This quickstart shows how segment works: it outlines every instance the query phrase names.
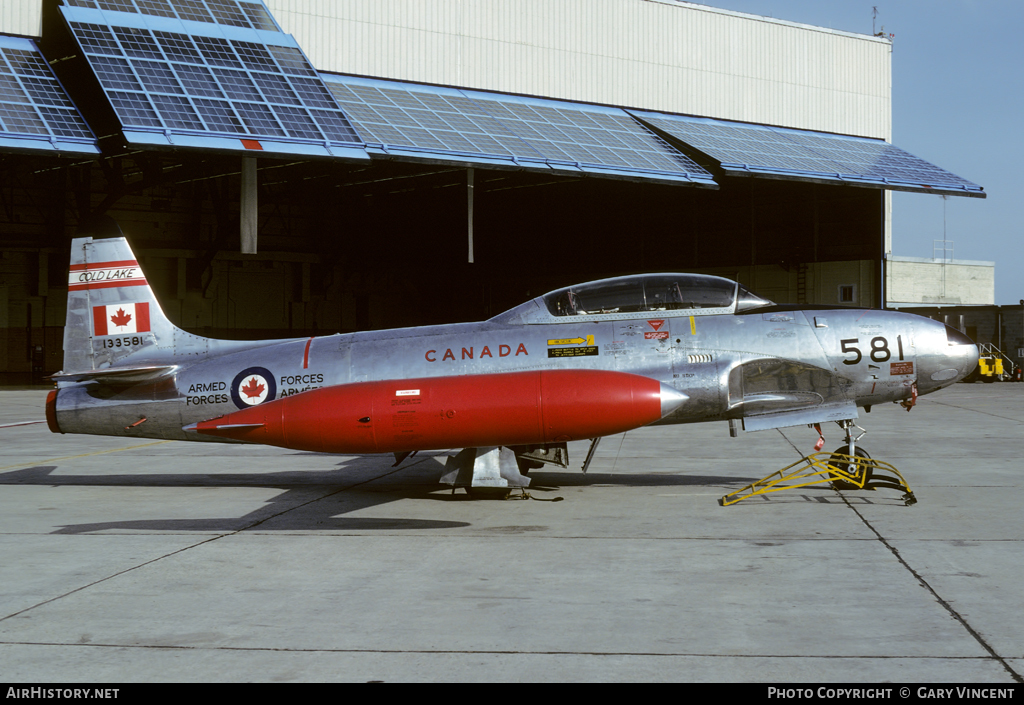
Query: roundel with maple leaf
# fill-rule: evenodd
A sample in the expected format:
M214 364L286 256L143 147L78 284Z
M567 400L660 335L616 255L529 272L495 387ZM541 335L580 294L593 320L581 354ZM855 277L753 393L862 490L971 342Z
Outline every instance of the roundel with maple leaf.
M266 401L273 400L276 396L276 387L273 374L267 369L260 367L251 367L236 375L231 385L231 398L235 405L240 409L257 405Z

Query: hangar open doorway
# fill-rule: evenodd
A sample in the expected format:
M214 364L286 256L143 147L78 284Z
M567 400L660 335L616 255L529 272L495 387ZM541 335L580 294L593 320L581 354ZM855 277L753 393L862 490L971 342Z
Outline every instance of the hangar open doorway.
M731 276L769 299L798 303L836 303L842 286L854 286L851 304L876 305L882 246L882 191L758 179L726 178L718 190L592 178L553 178L524 172L473 169L472 264L470 258L468 169L392 162L354 168L327 162L259 160L259 254L239 254L238 158L179 159L155 152L70 164L30 157L7 157L1 176L5 202L4 264L8 296L6 336L8 371L15 372L25 357L37 359L42 345L45 373L59 370L69 239L82 234L110 235L115 222L129 239L169 316L185 328L204 336L246 338L311 335L488 318L538 294L570 283L642 271L696 271Z

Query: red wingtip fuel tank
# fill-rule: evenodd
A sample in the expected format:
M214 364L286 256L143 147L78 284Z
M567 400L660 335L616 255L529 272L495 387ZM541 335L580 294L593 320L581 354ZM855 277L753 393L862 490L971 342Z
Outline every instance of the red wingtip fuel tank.
M622 372L591 370L547 370L515 373L365 382L320 388L259 405L187 427L200 433L300 450L349 453L377 453L450 448L549 443L586 439L627 431L659 420L685 401L687 396L651 378Z

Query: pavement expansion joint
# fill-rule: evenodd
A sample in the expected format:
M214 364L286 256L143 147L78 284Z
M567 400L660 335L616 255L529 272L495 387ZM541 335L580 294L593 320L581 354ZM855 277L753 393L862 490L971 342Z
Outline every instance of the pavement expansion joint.
M876 536L878 540L890 551L901 565L914 576L921 586L931 593L935 599L989 654L991 658L999 663L1017 683L1024 683L1024 678L1001 656L993 648L952 606L949 602L945 599L903 558L898 549L889 542L854 505L842 496L847 505Z
M736 659L764 659L854 661L920 661L929 660L952 661L991 661L989 656L911 655L802 654L752 653L747 654L733 653L728 654L696 651L600 651L586 650L488 649L410 649L315 647L225 646L170 644L110 643L88 642L8 641L0 640L0 646L30 646L79 647L93 649L120 649L226 652L327 653L348 654L408 654L431 655L491 655L506 656L525 655L548 656L637 657Z

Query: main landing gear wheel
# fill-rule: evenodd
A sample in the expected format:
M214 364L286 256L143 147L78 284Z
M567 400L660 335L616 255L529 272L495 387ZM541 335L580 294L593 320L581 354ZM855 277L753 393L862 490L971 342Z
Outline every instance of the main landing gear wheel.
M835 450L827 463L832 467L842 471L854 477L866 487L871 480L873 471L871 467L862 467L845 459L850 457L849 450L849 445L843 445ZM844 480L835 480L830 483L832 488L838 490L851 490L862 489L862 487ZM854 452L854 457L869 459L871 457L864 449L857 447Z
M523 457L517 456L516 458L518 469L521 475L528 476L530 471L541 468L543 467L544 463L539 461L533 460Z
M505 500L509 498L513 488L503 487L481 487L465 486L466 493L474 500Z

